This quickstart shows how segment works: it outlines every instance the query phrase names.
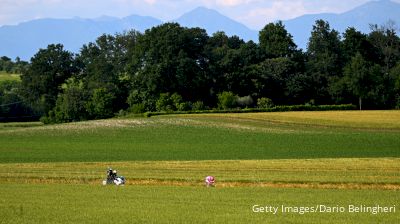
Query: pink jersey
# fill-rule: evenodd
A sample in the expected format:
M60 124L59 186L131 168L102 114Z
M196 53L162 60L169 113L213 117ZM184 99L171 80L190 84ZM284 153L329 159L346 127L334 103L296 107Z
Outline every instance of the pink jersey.
M215 178L212 176L207 176L205 179L206 184L213 184L215 182Z

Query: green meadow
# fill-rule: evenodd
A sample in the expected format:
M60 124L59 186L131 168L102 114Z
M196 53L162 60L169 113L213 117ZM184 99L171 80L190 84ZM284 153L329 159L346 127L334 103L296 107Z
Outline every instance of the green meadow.
M398 223L400 219L400 111L337 111L333 112L298 112L230 114L180 115L140 118L128 117L55 125L42 125L38 123L0 123L0 223L206 223ZM367 212L361 213L341 212L289 213L259 213L252 210L253 205L310 207L319 205L345 207L353 205L396 207L396 212L372 214ZM112 167L128 179L124 187L100 186L108 167ZM206 175L214 175L217 179L215 188L204 188L203 180Z
M7 73L3 71L0 71L0 82L5 81L9 81L7 80L14 81L20 81L20 74L17 74Z
M252 209L254 205L293 206L314 206L318 205L333 206L346 206L354 204L392 206L399 203L399 193L394 191L370 190L305 189L241 187L229 188L212 188L185 186L127 186L121 187L78 184L74 185L56 184L1 184L0 188L2 195L0 210L0 222L7 223L398 223L400 219L398 213L383 213L374 215L369 213L308 213L304 214L294 213L278 213L274 215L270 213L255 213Z

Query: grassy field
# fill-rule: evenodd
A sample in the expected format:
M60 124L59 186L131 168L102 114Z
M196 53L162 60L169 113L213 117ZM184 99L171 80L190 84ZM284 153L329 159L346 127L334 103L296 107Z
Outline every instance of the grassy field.
M124 119L113 119L101 121L95 121L27 128L0 129L0 163L36 162L91 162L114 161L159 161L170 160L174 161L209 160L240 160L338 158L367 158L400 157L400 111L392 111L390 115L387 121L390 125L378 126L373 116L364 116L364 120L358 120L346 126L342 126L340 121L323 122L319 119L309 119L306 124L298 123L290 123L291 117L283 122L281 113L277 113L274 121L267 113L232 115L201 115L165 116L146 118ZM325 112L325 119L337 117L336 112ZM304 119L304 113L288 113L292 115L298 114L300 120ZM364 112L375 114L375 119L380 119L379 113L373 112ZM352 115L356 112L346 112Z
M245 186L263 186L301 188L375 189L400 189L400 158L375 158L373 159L346 159L276 160L247 160L225 161L182 161L108 162L101 162L89 163L85 162L61 163L32 163L0 164L0 183L34 183L99 184L104 177L107 167L118 167L119 172L130 178L126 185L165 185L188 186L202 186L204 177L211 174L218 177L218 187Z
M15 81L20 81L20 74L13 74L7 73L3 71L0 71L0 82L8 80Z
M0 186L2 194L0 209L0 222L9 223L344 223L396 223L400 221L398 213L382 213L374 215L369 213L308 213L303 215L296 213L278 213L274 215L270 213L255 213L251 210L254 205L291 206L315 206L319 205L332 206L364 205L371 206L378 204L382 206L393 206L399 203L399 192L391 191L363 190L303 189L257 188L247 187L225 188L211 188L184 186L138 186L110 187L83 185L39 184L10 184Z
M297 112L275 113L187 115L163 116L147 118L123 118L44 126L39 123L18 123L0 124L0 219L0 223L139 223L298 223L400 223L400 111L337 111L333 112ZM396 206L397 212L375 214L342 212L292 213L256 213L252 211L252 205L291 206L310 207L320 205L346 207L353 204L368 206ZM115 168L129 180L125 187L101 186L107 167ZM217 188L205 188L202 181L207 174L216 176Z

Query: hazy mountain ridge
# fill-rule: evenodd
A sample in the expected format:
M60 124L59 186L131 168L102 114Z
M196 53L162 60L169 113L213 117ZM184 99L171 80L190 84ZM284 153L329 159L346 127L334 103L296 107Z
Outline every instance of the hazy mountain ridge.
M284 21L284 23L287 29L293 36L295 41L299 47L305 49L313 26L316 20L321 19L329 21L332 28L342 33L349 27L354 27L361 32L368 33L370 32L370 24L376 24L381 25L386 23L390 20L394 21L399 27L400 23L400 4L387 0L380 0L378 1L372 1L346 12L338 14L329 13L306 15L290 20Z
M27 60L35 54L39 48L45 48L48 44L55 43L62 43L66 49L74 52L78 52L82 45L94 40L103 33L112 34L126 30L133 29L143 32L147 29L162 24L162 21L153 17L145 16L132 15L122 18L104 16L93 19L84 19L75 17L70 19L40 19L22 23L14 26L4 26L0 27L0 56L5 55L9 57L14 58L18 56L25 60ZM323 19L329 21L331 27L342 33L346 28L351 26L365 33L369 32L369 24L384 24L390 19L400 26L400 4L386 0L369 2L345 13L337 14L329 13L309 15L304 15L294 19L284 21L286 28L293 36L295 41L300 48L306 49L306 45L308 41L312 27L317 19ZM258 41L258 31L252 30L244 25L221 14L215 10L199 7L189 12L174 20L183 26L192 27L201 27L207 30L210 35L218 31L223 31L228 35L236 35L247 41L250 40Z

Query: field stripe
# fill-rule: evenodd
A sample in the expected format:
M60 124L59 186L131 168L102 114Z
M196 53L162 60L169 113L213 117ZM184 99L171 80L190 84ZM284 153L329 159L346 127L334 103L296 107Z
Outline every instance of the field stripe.
M245 182L225 181L216 183L216 187L222 188L243 187L251 187L274 188L289 188L312 189L345 189L364 190L368 189L383 190L400 190L400 184L392 184L382 183L378 184L366 183L319 183L307 182L303 183L287 182ZM102 180L96 179L74 179L52 178L2 178L0 183L8 183L31 184L79 184L100 185ZM179 180L157 179L129 179L126 184L129 186L204 186L204 182L194 181Z
M215 161L156 161L134 162L99 162L89 163L83 162L61 163L30 163L0 164L0 182L25 183L74 184L100 184L105 177L107 166L118 170L120 175L126 176L129 185L160 185L183 186L203 186L205 176L212 175L216 177L218 187L266 187L289 188L314 188L323 189L327 188L338 189L377 189L400 190L400 158L374 158L372 159L312 159L302 160L298 159L288 160L261 160L257 161L249 160Z

